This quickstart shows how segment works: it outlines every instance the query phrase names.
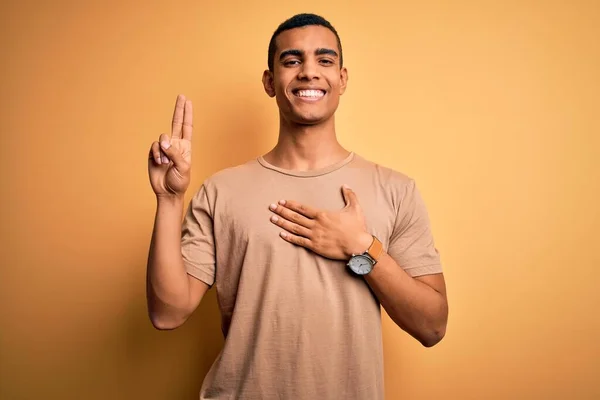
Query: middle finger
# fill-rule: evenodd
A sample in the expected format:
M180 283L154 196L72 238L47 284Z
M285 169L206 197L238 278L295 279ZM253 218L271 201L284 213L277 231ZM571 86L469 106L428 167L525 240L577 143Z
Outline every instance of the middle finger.
M292 222L306 228L310 228L314 225L314 221L313 221L298 213L285 207L285 206L278 204L271 204L270 207L271 211L272 211L288 221Z

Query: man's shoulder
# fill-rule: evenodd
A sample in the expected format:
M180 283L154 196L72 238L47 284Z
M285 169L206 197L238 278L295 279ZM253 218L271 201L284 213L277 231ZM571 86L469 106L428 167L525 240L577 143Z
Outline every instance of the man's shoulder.
M210 174L202 180L198 190L204 189L209 192L213 192L222 188L234 188L240 186L241 183L246 182L250 179L256 176L260 166L256 158L254 158L245 162L220 169Z
M353 166L358 171L363 171L363 173L373 175L381 185L385 186L392 185L398 187L403 187L414 183L414 179L406 173L398 169L386 165L382 163L370 160L360 155L356 154Z
M236 181L244 180L251 176L255 175L260 166L256 158L253 158L243 163L224 168L217 171L210 175L205 181L205 183L218 186L224 184L229 184Z

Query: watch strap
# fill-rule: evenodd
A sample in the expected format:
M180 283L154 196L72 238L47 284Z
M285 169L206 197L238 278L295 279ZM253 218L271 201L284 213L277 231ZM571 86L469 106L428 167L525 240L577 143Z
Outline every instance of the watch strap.
M373 241L372 243L366 252L375 262L375 263L379 261L379 259L383 253L383 244L379 241L377 237L373 236Z

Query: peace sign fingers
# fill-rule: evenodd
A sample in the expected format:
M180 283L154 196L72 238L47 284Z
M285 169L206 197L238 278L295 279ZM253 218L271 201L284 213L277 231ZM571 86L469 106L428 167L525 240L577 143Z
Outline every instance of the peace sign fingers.
M183 95L178 95L173 115L172 126L171 139L182 139L182 135L184 139L191 140L192 130L192 103Z

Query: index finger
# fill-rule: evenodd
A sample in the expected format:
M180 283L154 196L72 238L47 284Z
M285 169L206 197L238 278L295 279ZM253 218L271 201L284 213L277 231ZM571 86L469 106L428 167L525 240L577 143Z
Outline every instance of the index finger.
M313 208L295 201L284 200L280 200L278 204L298 213L308 218L312 219L316 218L317 214L317 210Z
M192 137L193 125L193 113L192 104L191 100L186 100L184 108L183 125L183 138L191 141Z
M185 95L178 95L174 111L172 123L172 127L171 138L174 139L180 139L182 135L182 128L184 116L184 108L186 100Z

